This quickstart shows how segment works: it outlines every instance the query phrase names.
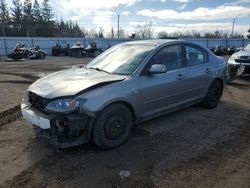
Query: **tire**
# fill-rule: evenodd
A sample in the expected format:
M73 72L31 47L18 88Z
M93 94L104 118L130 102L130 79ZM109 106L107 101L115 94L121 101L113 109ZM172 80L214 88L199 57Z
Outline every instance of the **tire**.
M44 60L46 56L45 53L40 53L39 56L39 58L43 60L43 58Z
M52 55L56 56L60 56L60 50L54 50L54 54Z
M103 149L109 149L117 147L124 143L127 139L131 130L133 120L132 115L129 109L125 106L121 104L114 104L110 106L109 106L103 110L101 112L98 116L94 125L93 136L93 140L96 145Z
M32 56L34 54L30 51L28 51L27 54L28 57Z
M215 80L211 85L209 88L209 89L206 96L201 104L202 106L202 107L210 109L215 108L218 104L222 95L223 91L223 87L221 83L217 80Z

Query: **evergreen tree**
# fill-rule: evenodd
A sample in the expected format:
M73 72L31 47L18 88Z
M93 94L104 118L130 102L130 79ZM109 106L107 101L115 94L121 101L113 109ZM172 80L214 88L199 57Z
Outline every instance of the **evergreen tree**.
M10 22L9 13L9 11L5 0L0 0L0 20L1 32L1 36L6 36L6 30L9 26Z
M98 33L98 38L104 38L104 28L102 27L100 27Z
M76 23L73 28L74 36L75 37L84 37L83 33L80 28L77 22Z
M56 22L55 24L56 28L54 32L54 36L59 37L64 37L65 35L65 24L63 19L61 17L61 21L60 22Z
M42 36L46 37L50 37L54 33L55 29L55 22L53 21L54 17L53 9L52 8L49 2L49 0L44 0L42 4L42 8L41 12L43 19L43 24L41 24L41 26Z
M43 19L40 5L37 0L35 0L34 3L32 11L34 24L34 28L35 30L36 36L38 36L42 35L41 28L42 30L41 26L43 23Z
M53 20L54 16L53 10L50 4L49 5L49 0L44 0L42 6L43 4L42 9L42 13L43 19L47 22L49 22Z
M35 0L34 3L32 13L33 11L34 22L36 22L36 24L40 24L43 20L42 14L41 10L40 5L37 0Z
M249 38L250 40L250 29L249 27L248 32L247 38Z
M26 32L26 36L28 37L33 34L31 33L34 31L33 28L33 22L34 20L32 8L32 4L31 0L25 0L23 6L23 24L25 28Z
M61 37L66 37L67 36L66 25L64 21L62 19L59 25L59 31L61 35Z
M12 3L13 1L13 6L15 6L11 9L12 13L12 23L14 27L13 29L15 30L14 33L17 37L20 33L21 37L23 33L22 23L23 19L22 4L20 0L13 0Z

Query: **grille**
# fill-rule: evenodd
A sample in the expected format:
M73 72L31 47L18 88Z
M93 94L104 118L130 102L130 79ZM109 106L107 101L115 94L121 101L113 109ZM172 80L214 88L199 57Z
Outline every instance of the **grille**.
M242 63L250 63L250 60L242 59L235 59L235 62Z
M243 59L250 60L250 56L241 56L238 58Z
M36 93L30 92L28 92L28 99L31 104L31 108L32 107L36 109L41 112L44 112L44 110L48 103L49 102L48 99L47 99L35 94Z
M250 63L250 57L248 56L240 56L240 58L239 59L235 59L235 62L242 63Z

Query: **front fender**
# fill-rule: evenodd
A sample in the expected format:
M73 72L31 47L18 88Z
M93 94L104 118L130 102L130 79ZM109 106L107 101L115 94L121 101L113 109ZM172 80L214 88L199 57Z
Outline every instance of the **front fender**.
M89 91L81 96L79 96L87 99L87 101L84 105L85 108L89 111L95 113L97 113L103 110L103 109L111 104L119 102L121 103L125 103L129 105L134 109L139 109L135 107L140 104L140 98L139 93L137 90L137 83L138 82L130 80L132 81L125 81L116 83L102 87ZM137 115L136 111L135 112Z

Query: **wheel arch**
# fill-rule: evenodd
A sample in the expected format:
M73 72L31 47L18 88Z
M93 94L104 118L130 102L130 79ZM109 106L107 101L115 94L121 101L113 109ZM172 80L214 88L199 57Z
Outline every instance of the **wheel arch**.
M103 107L101 110L101 111L110 106L115 104L119 104L123 105L128 108L128 109L131 113L133 121L134 122L135 122L137 118L134 107L128 102L123 100L120 100L116 101L112 101L111 103L107 104L104 106Z

